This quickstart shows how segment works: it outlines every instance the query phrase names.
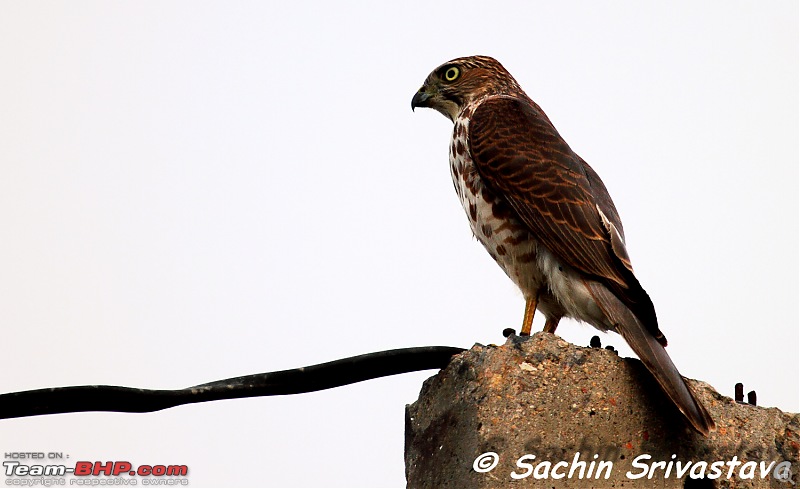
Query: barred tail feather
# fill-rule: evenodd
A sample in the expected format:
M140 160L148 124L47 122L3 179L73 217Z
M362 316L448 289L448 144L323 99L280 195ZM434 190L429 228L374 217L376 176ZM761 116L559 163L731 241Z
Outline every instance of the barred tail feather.
M618 298L603 285L596 282L584 282L589 289L593 297L610 321L617 326L617 330L631 347L658 382L662 389L697 431L706 436L715 428L715 423L706 409L696 397L675 366L664 348L655 337Z

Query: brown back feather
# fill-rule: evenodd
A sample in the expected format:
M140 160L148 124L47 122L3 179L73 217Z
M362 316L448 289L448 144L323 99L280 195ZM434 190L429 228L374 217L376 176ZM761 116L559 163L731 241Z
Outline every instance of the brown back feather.
M469 128L469 142L472 159L485 184L498 195L503 196L536 238L560 259L580 272L606 285L641 321L660 342L667 344L658 326L653 303L630 269L627 253L615 253L611 237L598 212L598 207L621 234L622 228L619 216L606 188L594 170L572 151L540 108L525 95L517 96L492 97L480 104L471 117Z

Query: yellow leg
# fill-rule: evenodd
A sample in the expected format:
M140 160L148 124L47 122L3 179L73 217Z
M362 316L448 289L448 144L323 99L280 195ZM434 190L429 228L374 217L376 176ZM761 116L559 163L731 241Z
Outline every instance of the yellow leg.
M529 336L531 332L533 318L534 316L538 300L537 296L530 298L526 298L526 304L522 327L520 332L520 336Z
M560 320L560 318L547 318L544 326L543 331L547 332L548 333L555 334L555 332Z

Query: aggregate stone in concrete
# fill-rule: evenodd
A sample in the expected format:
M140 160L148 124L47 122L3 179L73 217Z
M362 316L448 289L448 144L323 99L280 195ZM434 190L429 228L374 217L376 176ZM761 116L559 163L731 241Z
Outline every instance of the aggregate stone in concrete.
M408 488L495 488L514 487L571 488L607 487L794 488L799 480L800 415L738 403L720 394L703 381L687 381L714 418L718 429L705 438L691 428L638 359L622 358L607 349L577 347L551 334L541 332L529 337L510 336L504 345L477 346L454 357L448 366L424 383L418 400L406 408L406 471ZM703 480L692 476L712 476L720 472L716 478Z

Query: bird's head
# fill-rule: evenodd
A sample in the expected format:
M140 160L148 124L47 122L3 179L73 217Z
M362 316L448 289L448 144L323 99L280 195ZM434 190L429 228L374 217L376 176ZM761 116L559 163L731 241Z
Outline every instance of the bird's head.
M411 104L412 110L418 107L426 107L436 109L454 122L461 110L473 101L489 95L520 93L521 89L515 80L499 62L489 56L472 56L452 60L439 66L429 74L422 86L413 97Z

